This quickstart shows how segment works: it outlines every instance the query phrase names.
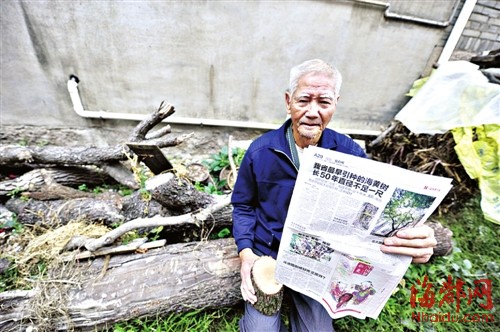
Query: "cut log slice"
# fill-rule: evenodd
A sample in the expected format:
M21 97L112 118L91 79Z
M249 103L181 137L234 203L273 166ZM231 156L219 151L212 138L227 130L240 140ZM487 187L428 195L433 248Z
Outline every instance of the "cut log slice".
M275 276L276 261L271 256L263 256L256 260L252 268L251 277L256 292L257 300L253 305L258 311L265 315L271 316L279 311L281 307L283 296L283 285L276 281Z
M203 164L197 163L192 163L186 167L187 169L187 175L189 179L193 182L198 182L202 183L207 181L209 177L209 170Z

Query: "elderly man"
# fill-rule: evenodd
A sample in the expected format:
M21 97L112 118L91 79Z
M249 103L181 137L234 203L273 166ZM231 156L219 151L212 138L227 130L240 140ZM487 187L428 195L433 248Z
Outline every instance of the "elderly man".
M255 291L251 281L250 272L253 264L259 256L268 255L276 258L284 224L300 164L303 149L311 145L361 157L366 157L362 148L348 137L326 128L336 110L342 79L340 72L334 67L321 60L316 59L305 62L291 69L289 88L285 94L286 109L290 117L279 129L268 132L258 138L251 144L242 161L232 196L233 214L233 232L241 261L241 288L242 296L245 301L245 313L239 323L241 331L287 331L278 313L272 316L265 316L250 305L256 301ZM431 256L436 242L432 229L426 226L399 231L395 237L386 238L381 248L383 252L413 256L413 263L426 263ZM333 331L332 319L320 303L300 293L287 288L292 304L289 323L292 331Z

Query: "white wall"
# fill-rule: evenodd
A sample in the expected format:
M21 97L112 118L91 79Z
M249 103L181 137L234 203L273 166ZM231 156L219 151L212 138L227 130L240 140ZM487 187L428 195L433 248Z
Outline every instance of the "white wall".
M353 1L40 1L1 1L1 125L30 125L74 127L90 125L74 113L66 87L68 76L75 73L80 79L81 96L86 109L145 114L156 108L163 99L171 103L178 109L175 117L191 117L279 123L285 118L284 97L290 67L306 59L319 58L333 62L345 76L339 106L332 125L337 128L368 129L377 130L386 125L406 101L405 94L427 65L430 57L446 32L444 28L384 18L384 7ZM434 7L445 19L451 11L451 2L435 1Z

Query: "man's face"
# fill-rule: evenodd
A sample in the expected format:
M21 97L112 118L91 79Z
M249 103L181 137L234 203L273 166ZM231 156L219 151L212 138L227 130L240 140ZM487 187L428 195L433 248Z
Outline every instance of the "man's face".
M334 84L331 78L324 74L311 73L305 75L299 79L297 88L293 94L286 92L286 100L287 112L291 117L295 141L302 148L312 144L317 144L321 136L322 131L324 130L330 121L335 111L338 98L334 94Z

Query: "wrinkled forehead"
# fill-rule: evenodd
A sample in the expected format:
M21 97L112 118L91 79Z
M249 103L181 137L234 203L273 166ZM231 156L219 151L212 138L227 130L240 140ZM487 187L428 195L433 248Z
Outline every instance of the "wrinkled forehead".
M328 99L333 100L335 99L335 95L333 91L328 90L324 90L322 91L297 91L297 92L294 97L298 99L303 98L309 98Z
M297 88L295 91L295 95L314 96L318 97L320 96L329 97L333 99L335 96L335 83L333 77L324 73L316 73L312 72L304 75L299 79Z

